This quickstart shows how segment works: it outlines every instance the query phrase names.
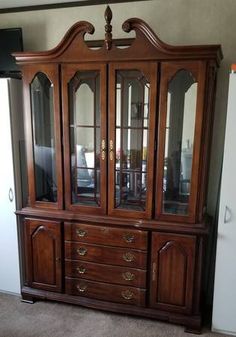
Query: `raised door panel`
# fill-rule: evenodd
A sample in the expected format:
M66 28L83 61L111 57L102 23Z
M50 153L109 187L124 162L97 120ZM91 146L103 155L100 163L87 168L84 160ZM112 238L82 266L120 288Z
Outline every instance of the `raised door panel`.
M102 214L106 214L106 198L107 144L106 127L107 123L106 116L106 64L92 64L62 65L62 94L63 116L64 149L65 199L66 209L85 213Z
M26 257L26 273L27 275L26 280L29 286L36 288L54 291L61 291L61 223L53 221L49 222L42 220L25 219L25 224Z
M135 63L111 63L109 66L109 88L108 92L109 100L109 150L108 167L109 171L108 196L108 214L114 216L122 216L136 218L151 218L152 214L153 180L156 113L157 80L158 74L158 65L155 61L146 63L141 62Z
M195 258L195 237L153 233L152 240L152 250L151 265L152 271L151 280L150 303L151 307L155 307L164 310L168 310L186 313L190 313L192 309L193 285Z
M196 222L197 201L200 190L205 187L199 183L201 171L202 142L205 138L204 131L204 108L206 73L206 62L200 61L187 61L183 62L175 62L171 63L163 62L161 66L159 112L160 116L158 132L157 164L156 175L156 201L155 218L169 221Z
M58 66L43 64L41 65L24 65L23 72L25 114L24 118L25 122L25 128L27 151L27 158L29 193L29 205L32 207L56 209L63 209L63 203L62 167L61 144L61 132L59 87Z

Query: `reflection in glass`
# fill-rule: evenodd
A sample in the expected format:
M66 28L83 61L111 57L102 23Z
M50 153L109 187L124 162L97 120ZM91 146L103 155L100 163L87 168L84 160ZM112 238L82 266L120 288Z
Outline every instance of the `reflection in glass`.
M176 214L180 214L184 215L188 214L189 198L190 192L193 150L197 93L197 84L191 73L185 70L179 70L169 83L168 89L167 112L165 146L164 178L163 183L163 209L164 213Z
M100 79L98 71L85 71L83 72L77 72L68 85L69 95L70 123L70 143L71 165L72 203L76 204L96 206L100 206Z
M53 104L53 85L45 74L41 73L37 73L30 85L31 102L31 106L33 126L33 145L34 157L35 179L36 201L57 202L57 179L55 165L55 146L54 127Z
M123 208L144 211L146 207L146 197L147 187L146 182L147 160L148 133L149 117L149 104L150 86L148 81L140 71L131 70L125 71L117 71L116 80L116 165L115 184L116 188L115 193L115 204L117 208Z

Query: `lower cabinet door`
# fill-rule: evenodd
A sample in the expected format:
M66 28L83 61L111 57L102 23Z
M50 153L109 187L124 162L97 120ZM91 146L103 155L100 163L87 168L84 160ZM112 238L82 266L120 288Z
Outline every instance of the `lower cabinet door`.
M150 280L150 306L162 310L164 310L185 313L191 313L192 308L193 288L194 278L195 256L196 238L191 236L157 233L153 233L152 236L151 271Z
M61 290L61 239L61 223L54 221L37 220L31 219L25 219L25 240L26 254L25 258L26 262L26 282L28 286L41 289L60 292Z

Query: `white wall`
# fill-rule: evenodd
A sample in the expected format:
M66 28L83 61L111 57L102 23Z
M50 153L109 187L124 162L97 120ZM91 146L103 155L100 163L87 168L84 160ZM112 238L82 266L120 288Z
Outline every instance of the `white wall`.
M12 136L11 123L17 119L15 115L16 112L20 112L19 109L21 102L16 100L14 105L9 103L12 101L8 98L13 97L17 98L17 93L15 92L21 93L21 85L20 81L14 80L10 81L6 79L0 79L0 100L1 104L0 123L0 144L2 160L2 164L0 166L0 210L1 208L0 217L0 291L15 293L20 294L20 288L19 257L18 249L17 232L17 226L16 217L14 213L16 208L16 201L15 197L17 193L14 184L13 151L12 145L20 145L16 141L20 139ZM12 193L9 192L11 188Z
M128 35L121 31L121 25L126 18L133 17L139 17L147 22L164 42L177 45L186 44L222 44L224 55L224 60L222 63L219 74L215 120L214 125L213 148L211 160L209 199L209 205L208 210L213 215L217 196L217 189L221 164L224 138L224 133L227 99L228 79L229 65L236 60L236 41L235 37L236 23L235 17L236 9L236 0L230 0L153 0L129 3L113 4L111 6L113 13L113 31L114 37L124 37ZM94 35L94 39L103 38L104 34L104 15L105 5L98 5L96 6L90 6L16 13L0 14L0 28L15 27L23 27L23 33L25 50L44 50L54 47L60 40L70 26L76 22L81 20L85 20L89 21L95 25L96 31Z

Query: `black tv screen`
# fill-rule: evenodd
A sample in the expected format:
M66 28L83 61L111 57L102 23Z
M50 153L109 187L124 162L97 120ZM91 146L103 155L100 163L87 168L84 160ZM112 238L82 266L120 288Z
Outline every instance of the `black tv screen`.
M14 52L23 51L22 29L20 28L9 28L7 29L0 29L0 75L5 75L3 74L9 75L13 73L18 73L20 68L16 65L14 57L11 54Z

